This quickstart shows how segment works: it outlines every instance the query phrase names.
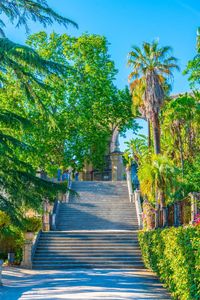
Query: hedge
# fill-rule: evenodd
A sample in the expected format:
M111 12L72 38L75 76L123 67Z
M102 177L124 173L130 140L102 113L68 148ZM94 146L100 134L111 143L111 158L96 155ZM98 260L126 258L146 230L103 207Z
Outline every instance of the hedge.
M150 231L140 231L138 235L144 262L146 267L150 269L158 275L160 279L170 291L173 299L184 300L191 300L200 299L200 226L187 226L189 227L184 227L161 229Z

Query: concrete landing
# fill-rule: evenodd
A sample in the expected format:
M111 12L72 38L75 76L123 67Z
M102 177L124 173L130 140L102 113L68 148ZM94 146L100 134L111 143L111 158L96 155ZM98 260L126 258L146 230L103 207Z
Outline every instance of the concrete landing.
M6 268L3 272L3 282L4 286L0 288L0 300L14 300L21 299L25 300L38 299L44 300L49 299L66 299L71 300L88 299L86 300L94 299L113 300L132 299L171 299L169 295L158 280L151 272L144 270L102 270L104 269L80 270L52 271L44 271L26 270L14 268Z

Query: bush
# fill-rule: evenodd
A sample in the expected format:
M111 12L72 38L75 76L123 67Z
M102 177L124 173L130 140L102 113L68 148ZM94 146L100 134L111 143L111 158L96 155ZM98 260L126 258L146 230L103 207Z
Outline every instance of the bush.
M11 223L10 218L5 212L1 211L0 212L0 230L5 227L9 225Z
M152 231L139 231L139 241L141 248L144 262L147 268L149 268L155 272L170 290L174 299L183 300L191 300L200 299L200 226L193 227L181 227L177 228L159 229Z
M22 248L24 241L23 235L20 229L12 225L10 225L5 227L0 230L0 257L4 259L6 259L9 252L14 252L15 254L15 260L16 262L20 262L22 255Z
M26 233L27 232L35 232L39 231L42 227L42 223L41 218L35 217L30 217L25 219L24 220L23 228Z

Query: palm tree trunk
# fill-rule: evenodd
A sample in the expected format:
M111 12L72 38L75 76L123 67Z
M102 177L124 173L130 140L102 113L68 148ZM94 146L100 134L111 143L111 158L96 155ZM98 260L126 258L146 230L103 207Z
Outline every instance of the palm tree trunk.
M156 201L155 206L155 229L158 228L159 228L160 220L160 209L159 198L158 191L156 191L156 192L155 198L156 197L155 201L156 199L155 203Z
M151 144L151 126L149 118L147 121L148 123L148 147L150 150Z
M178 137L180 149L180 156L181 164L182 172L182 176L184 176L184 157L183 152L184 154L183 145L183 144L181 136L180 127L178 129Z
M157 113L155 113L153 117L152 124L153 129L154 145L154 150L155 154L159 154L161 153L160 142L160 125L159 118Z

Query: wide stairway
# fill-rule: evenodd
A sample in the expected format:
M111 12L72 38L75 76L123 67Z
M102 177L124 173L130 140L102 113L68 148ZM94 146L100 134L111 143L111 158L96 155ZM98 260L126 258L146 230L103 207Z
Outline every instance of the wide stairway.
M60 203L59 210L56 221L56 231L44 232L41 233L33 259L33 269L39 269L88 268L138 268L143 267L140 251L137 239L137 232L138 226L134 204L129 202L127 186L126 182L73 182L72 189L76 191L76 194L71 195L68 203Z

